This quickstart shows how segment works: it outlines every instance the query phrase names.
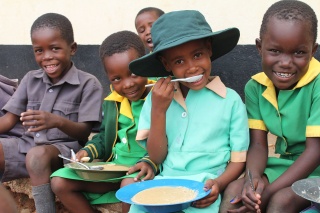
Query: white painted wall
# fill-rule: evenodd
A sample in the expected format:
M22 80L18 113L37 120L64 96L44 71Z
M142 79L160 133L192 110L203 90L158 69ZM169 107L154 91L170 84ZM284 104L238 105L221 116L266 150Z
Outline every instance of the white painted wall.
M72 23L74 28L75 40L80 44L99 44L109 35L114 32L122 30L130 30L135 32L134 23L134 19L138 11L145 7L152 6L160 8L166 12L175 10L194 9L202 12L214 31L220 30L230 27L239 27L241 34L239 44L254 44L255 37L258 37L263 14L270 5L277 0L0 0L0 44L31 44L30 39L30 28L34 20L42 14L50 12L54 12L62 14L69 18ZM320 21L320 0L302 0L311 6L315 11ZM318 31L318 41L320 44L320 31Z

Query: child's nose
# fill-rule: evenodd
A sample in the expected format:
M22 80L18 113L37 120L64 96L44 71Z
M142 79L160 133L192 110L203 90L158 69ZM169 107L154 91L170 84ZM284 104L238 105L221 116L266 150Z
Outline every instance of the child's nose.
M188 63L188 73L194 73L198 71L198 67L196 63L191 61L191 62Z
M280 65L283 66L290 66L292 62L292 55L288 54L282 54L280 60Z
M125 80L124 83L124 88L129 88L133 86L134 85L133 81L128 79L129 80Z
M147 35L151 34L151 27L147 27L146 29L146 33Z
M51 51L45 51L43 55L43 60L49 60L53 58Z

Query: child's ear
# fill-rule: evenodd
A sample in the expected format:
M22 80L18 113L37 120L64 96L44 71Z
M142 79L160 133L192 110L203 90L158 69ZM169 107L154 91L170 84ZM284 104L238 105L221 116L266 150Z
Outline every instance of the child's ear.
M316 52L318 47L318 43L315 43L312 50L312 55L313 57Z
M162 63L165 68L167 72L171 72L170 66L169 65L167 61L163 56L159 55L158 58Z
M255 41L256 43L256 47L258 51L260 56L261 56L261 47L262 43L261 45L261 39L257 38Z
M71 47L71 54L72 56L75 55L75 54L77 50L77 43L75 42L73 42L70 47Z

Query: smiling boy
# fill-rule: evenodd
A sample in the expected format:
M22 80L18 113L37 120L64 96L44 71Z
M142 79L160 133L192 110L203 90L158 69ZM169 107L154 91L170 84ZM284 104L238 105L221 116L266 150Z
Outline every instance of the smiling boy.
M90 74L77 69L71 60L77 49L77 45L74 41L72 25L66 17L55 13L47 13L36 19L31 28L31 39L35 57L40 69L29 71L23 78L17 90L3 108L7 113L0 118L0 134L9 131L20 119L27 130L20 138L0 138L0 172L3 182L23 177L31 177L32 193L34 198L37 212L42 213L55 212L55 199L50 186L50 176L52 172L63 166L63 161L58 157L58 153L70 157L70 149L79 150L88 139L93 123L101 120L102 87L97 78Z

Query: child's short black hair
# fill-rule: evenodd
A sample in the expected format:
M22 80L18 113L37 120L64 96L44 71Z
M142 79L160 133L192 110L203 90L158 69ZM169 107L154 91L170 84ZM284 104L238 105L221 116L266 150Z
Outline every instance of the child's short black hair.
M278 19L289 20L297 20L303 22L305 22L310 25L311 34L314 38L314 42L316 42L317 38L317 23L318 23L316 15L313 9L307 4L303 2L295 0L283 0L275 3L270 6L264 15L260 30L260 37L261 39L267 29L267 25L270 18L275 17Z
M153 11L157 13L158 17L159 17L164 14L164 11L158 8L154 7L147 7L142 9L141 9L136 16L136 17L143 13L147 12L151 12Z
M33 32L39 29L44 28L50 28L52 29L59 30L61 34L61 37L69 44L73 43L74 42L74 38L73 29L72 25L68 18L60 14L54 13L47 13L37 18L32 25L31 30L31 37Z
M132 48L137 51L137 52L140 58L141 57L145 54L145 50L144 45L139 36L136 34L130 31L121 31L114 33L109 36L104 40L100 46L99 54L102 61L106 56L112 56L113 54L126 52L127 51Z

